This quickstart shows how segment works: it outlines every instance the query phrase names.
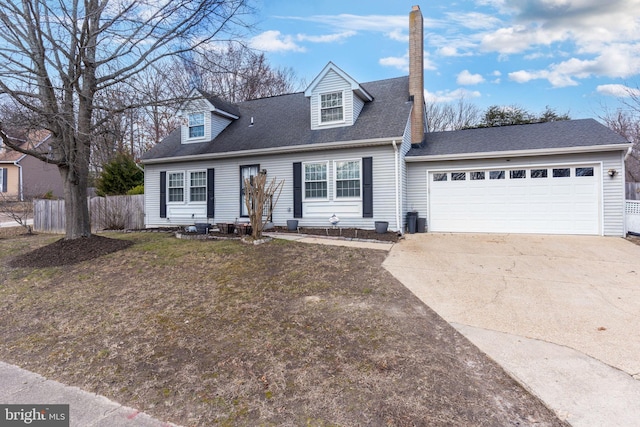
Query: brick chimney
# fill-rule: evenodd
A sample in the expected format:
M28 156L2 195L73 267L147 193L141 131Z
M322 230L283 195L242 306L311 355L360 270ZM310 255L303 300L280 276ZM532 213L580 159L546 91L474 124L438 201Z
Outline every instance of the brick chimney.
M413 6L409 16L409 94L413 101L413 105L411 119L411 144L419 144L423 141L425 125L424 88L424 64L423 17L419 5Z

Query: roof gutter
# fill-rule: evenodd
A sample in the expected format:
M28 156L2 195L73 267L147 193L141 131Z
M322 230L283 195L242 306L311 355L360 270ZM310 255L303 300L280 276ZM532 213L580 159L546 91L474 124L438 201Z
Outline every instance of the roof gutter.
M259 156L299 152L324 151L322 150L382 146L392 144L393 140L402 139L402 135L398 137L381 138L361 140L314 144L277 147L262 149L246 150L218 153L207 153L182 156L142 160L141 163L146 164L159 164L173 162L182 162L202 160L208 160L225 159L252 156Z
M613 144L594 146L570 147L535 149L512 151L502 151L452 154L436 155L410 156L405 157L406 162L429 162L458 160L481 159L511 157L526 157L544 155L551 155L570 154L590 152L598 152L626 150L633 145L630 143Z

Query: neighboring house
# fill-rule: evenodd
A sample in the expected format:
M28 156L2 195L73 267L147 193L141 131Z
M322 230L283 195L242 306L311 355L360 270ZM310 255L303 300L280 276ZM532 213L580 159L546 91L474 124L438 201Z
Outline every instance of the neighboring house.
M624 235L624 155L630 144L611 130L591 119L434 133L425 133L422 14L415 5L410 15L410 76L365 83L359 83L333 63L327 65L304 92L231 104L196 91L182 107L183 126L144 155L146 226L188 225L197 222L232 222L247 215L243 200L243 179L263 171L270 178L284 179L283 192L272 216L275 225L285 225L288 219L298 219L300 226L327 227L333 213L340 218L340 227L374 228L374 221L387 221L391 230L404 231L407 212L415 210L426 220L428 231L501 232Z
M62 179L56 165L49 164L35 158L7 148L0 143L0 193L0 197L9 199L24 200L51 192L54 197L63 197ZM48 140L51 135L47 132L41 131L39 132L30 132L22 144L25 148L34 149L48 150Z

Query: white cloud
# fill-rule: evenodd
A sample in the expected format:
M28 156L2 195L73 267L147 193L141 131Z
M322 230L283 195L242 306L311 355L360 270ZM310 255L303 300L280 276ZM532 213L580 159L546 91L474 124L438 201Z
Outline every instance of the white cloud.
M461 56L455 46L444 46L437 50L438 54L439 54L446 57L452 57Z
M408 35L406 35L407 19L407 15L367 15L340 14L336 15L315 15L307 17L283 16L278 18L312 22L331 27L342 32L374 32L381 33L393 40L404 42L408 41Z
M409 72L409 59L408 55L400 57L390 57L380 58L379 63L381 65L396 68L404 72Z
M620 84L607 84L597 86L596 91L601 94L614 97L621 98L632 97L630 96L639 97L640 95L640 88L633 88Z
M578 80L601 76L613 78L628 78L640 73L640 45L618 44L611 46L599 56L589 59L572 58L558 63L549 65L545 70L520 70L508 74L510 79L519 83L523 83L539 79L546 79L555 87L562 87L579 85Z
M282 52L286 51L305 52L304 48L296 44L292 36L288 35L283 35L280 31L270 30L262 33L254 37L250 40L250 47L267 52Z
M409 35L408 33L404 33L403 31L399 29L395 29L386 33L386 36L392 40L398 41L404 43L408 43L409 41Z
M409 56L406 52L404 56L398 57L385 57L379 59L379 64L385 66L393 67L398 69L405 73L409 73ZM424 70L436 70L437 68L429 58L429 54L425 51L423 60L424 62Z
M471 74L468 70L464 70L458 74L457 79L457 84L462 85L474 85L479 84L484 82L486 80L479 74Z
M470 91L464 88L459 88L454 90L448 91L438 91L434 93L425 90L425 101L431 103L446 103L463 99L479 98L482 94L478 91Z
M353 36L357 34L355 31L343 31L345 32L324 35L316 36L309 35L303 34L297 34L297 41L307 41L315 43L336 43Z

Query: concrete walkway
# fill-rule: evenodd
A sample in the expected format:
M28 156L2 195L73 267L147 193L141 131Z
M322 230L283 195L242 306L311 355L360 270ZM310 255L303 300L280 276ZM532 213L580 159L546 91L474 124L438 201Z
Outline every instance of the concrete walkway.
M71 387L52 380L48 380L37 374L27 371L16 366L0 362L0 404L69 404L70 426L75 427L176 427L176 425L157 420L132 408L123 406L102 396L84 391L76 387ZM0 413L0 426L4 419L4 415Z
M413 234L393 247L383 265L408 288L543 401L563 419L575 426L640 426L640 247L622 239L586 236L435 234Z
M311 235L287 233L265 232L264 235L280 239L295 241L312 244L321 244L337 246L352 247L364 248L380 250L390 251L393 245L393 242L375 242L359 240L351 240L341 239L334 237L328 237Z

